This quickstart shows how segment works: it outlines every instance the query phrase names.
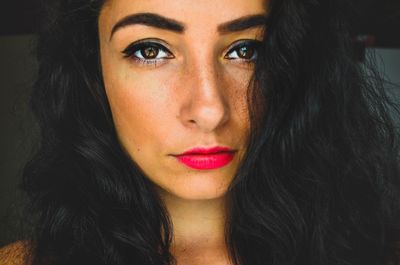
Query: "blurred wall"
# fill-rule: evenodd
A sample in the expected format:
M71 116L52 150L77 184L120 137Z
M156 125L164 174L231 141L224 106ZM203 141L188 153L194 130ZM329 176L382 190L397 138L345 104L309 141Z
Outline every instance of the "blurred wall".
M387 49L379 48L375 48L373 49L368 49L371 51L375 52L377 60L377 64L379 69L382 73L384 73L388 80L399 85L400 85L400 49L393 49L385 48Z
M388 49L376 48L374 49L367 50L367 55L371 53L375 55L375 59L377 68L383 77L387 82L385 83L385 87L387 91L392 98L396 103L400 104L400 49ZM395 113L395 118L398 126L400 126L400 118Z
M37 68L32 50L34 45L35 38L31 35L23 35L21 36L0 36L0 151L0 246L12 241L19 237L19 226L18 217L20 213L22 197L16 188L21 176L23 165L31 154L35 128L31 115L28 110L27 104L30 90Z

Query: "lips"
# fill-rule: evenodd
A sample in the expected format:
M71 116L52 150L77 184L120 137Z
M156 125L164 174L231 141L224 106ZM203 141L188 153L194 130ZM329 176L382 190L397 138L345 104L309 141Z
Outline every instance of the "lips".
M201 170L208 170L220 168L225 166L230 163L233 159L235 155L235 151L229 148L223 147L214 147L212 148L195 148L187 151L179 155L175 155L178 161L191 168Z

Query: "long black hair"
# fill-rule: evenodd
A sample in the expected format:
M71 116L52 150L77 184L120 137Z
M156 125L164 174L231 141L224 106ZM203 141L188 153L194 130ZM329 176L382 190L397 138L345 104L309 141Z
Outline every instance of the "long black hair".
M228 218L226 222L226 241L233 263L245 265L326 264L367 265L389 263L388 258L399 230L400 192L397 133L390 111L391 104L379 78L356 61L353 55L345 0L270 0L268 4L268 16L263 44L259 50L253 80L249 86L249 106L251 122L251 133L247 153L228 191ZM31 240L33 264L105 264L114 265L135 264L156 265L177 263L170 252L173 229L166 209L142 171L125 153L118 142L103 84L99 57L98 18L104 0L61 0L48 7L48 15L38 42L39 73L32 96L32 107L41 128L41 147L26 167L22 184L30 199L30 218L35 225Z

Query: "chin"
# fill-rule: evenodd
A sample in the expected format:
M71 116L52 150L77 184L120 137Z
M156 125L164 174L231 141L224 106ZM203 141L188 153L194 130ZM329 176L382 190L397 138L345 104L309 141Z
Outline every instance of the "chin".
M182 191L179 190L175 192L174 191L174 195L182 199L187 200L210 200L219 199L223 198L226 194L227 193L227 189L218 189L220 190L212 189L186 189Z
M158 189L164 194L173 195L171 196L186 200L208 200L217 199L221 198L225 196L228 190L229 186L231 180L222 181L220 180L216 180L215 177L210 177L203 176L199 177L195 177L188 179L184 181L170 182L176 185L166 185L158 186Z

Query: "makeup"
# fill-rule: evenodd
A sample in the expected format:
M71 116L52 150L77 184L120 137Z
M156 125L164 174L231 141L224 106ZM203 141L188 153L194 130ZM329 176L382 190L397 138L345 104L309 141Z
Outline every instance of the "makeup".
M175 156L179 162L193 169L202 170L208 170L217 169L225 166L230 163L233 159L236 152L230 148L222 147L216 146L218 147L206 148L194 148L183 153Z

